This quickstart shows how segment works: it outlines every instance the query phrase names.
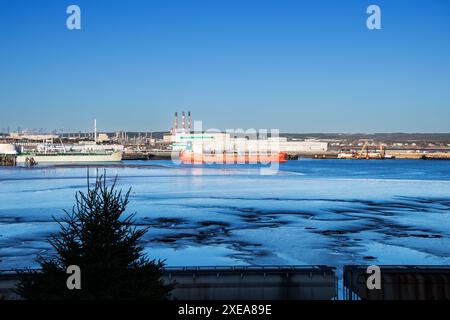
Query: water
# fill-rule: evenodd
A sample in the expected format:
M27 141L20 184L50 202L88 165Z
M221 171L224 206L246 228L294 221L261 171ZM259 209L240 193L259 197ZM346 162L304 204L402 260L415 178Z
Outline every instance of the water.
M168 161L128 161L121 165L105 165L108 176L118 175L118 186L122 188L132 187L129 212L137 212L137 224L151 227L145 238L146 253L151 258L165 259L169 266L194 265L255 265L288 264L323 264L339 267L347 263L370 264L450 264L450 162L442 161L402 160L370 161L335 160L299 160L281 164L278 174L261 176L259 167L249 165L192 167L175 165ZM70 210L74 202L75 191L86 188L86 167L49 165L32 168L0 167L0 269L36 267L35 256L53 254L46 240L58 228L51 216L61 217L64 209Z

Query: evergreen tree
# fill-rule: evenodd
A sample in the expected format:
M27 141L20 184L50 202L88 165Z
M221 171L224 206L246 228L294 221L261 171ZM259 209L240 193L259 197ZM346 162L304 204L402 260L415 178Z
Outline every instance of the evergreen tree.
M61 221L54 220L60 225L60 232L49 240L57 255L51 258L39 257L40 271L31 271L21 272L17 292L25 299L166 299L173 285L166 285L162 280L163 262L147 259L143 253L143 248L140 243L142 237L148 230L134 226L134 215L123 216L129 201L130 188L125 194L115 189L116 178L111 187L107 187L105 175L97 175L95 185L91 187L88 179L87 194L80 191L76 193L76 203L71 212L65 211L65 216ZM77 265L81 270L81 290L69 290L66 283L69 276L66 272L69 265Z

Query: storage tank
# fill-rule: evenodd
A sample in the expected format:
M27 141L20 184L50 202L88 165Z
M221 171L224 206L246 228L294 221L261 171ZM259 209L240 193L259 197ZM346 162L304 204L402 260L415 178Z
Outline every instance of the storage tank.
M0 154L6 154L13 155L17 154L17 151L14 145L12 144L0 144Z

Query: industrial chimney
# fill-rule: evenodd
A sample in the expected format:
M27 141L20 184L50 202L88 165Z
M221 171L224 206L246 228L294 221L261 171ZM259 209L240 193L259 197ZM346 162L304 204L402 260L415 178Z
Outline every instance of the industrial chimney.
M192 132L191 131L191 114L189 110L188 112L188 133Z
M96 145L97 143L97 123L95 118L94 120L94 139Z
M183 110L182 115L182 130L184 133L185 129L185 113Z
M177 112L175 112L174 119L174 124L173 129L174 133L176 133L178 128L178 116Z

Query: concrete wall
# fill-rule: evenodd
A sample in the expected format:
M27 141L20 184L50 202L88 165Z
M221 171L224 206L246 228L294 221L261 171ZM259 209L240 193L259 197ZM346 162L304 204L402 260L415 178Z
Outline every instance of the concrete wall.
M269 300L330 300L337 297L337 280L334 270L329 267L315 267L308 266L304 267L247 267L237 268L229 267L219 268L205 267L177 269L167 268L164 280L177 282L176 286L172 293L174 298L182 300Z
M179 300L238 300L242 299L249 300L330 300L337 297L337 279L333 268L321 266L310 266L294 267L284 266L282 267L190 267L180 268L166 268L163 279L168 283L176 283L175 288L172 292L172 298ZM13 292L18 278L14 272L0 272L0 295L8 299L16 299L20 298Z
M17 277L15 273L13 272L0 272L0 300L3 299L10 299L14 300L19 298L14 292L15 286L16 288Z
M450 266L380 266L381 274L381 289L368 290L366 282L368 277L367 270L367 266L344 266L344 286L347 290L346 294L350 299L355 298L369 300L450 300Z
M164 274L164 280L170 283L176 281L176 286L172 293L173 299L184 300L266 300L324 300L337 299L337 278L333 267L321 266L282 266L260 267L202 267L166 268ZM433 300L450 299L450 266L381 266L382 290L369 290L366 285L367 277L367 266L344 266L343 278L344 292L343 299L392 300ZM15 272L0 272L0 295L10 299L18 298L13 292L17 279Z

